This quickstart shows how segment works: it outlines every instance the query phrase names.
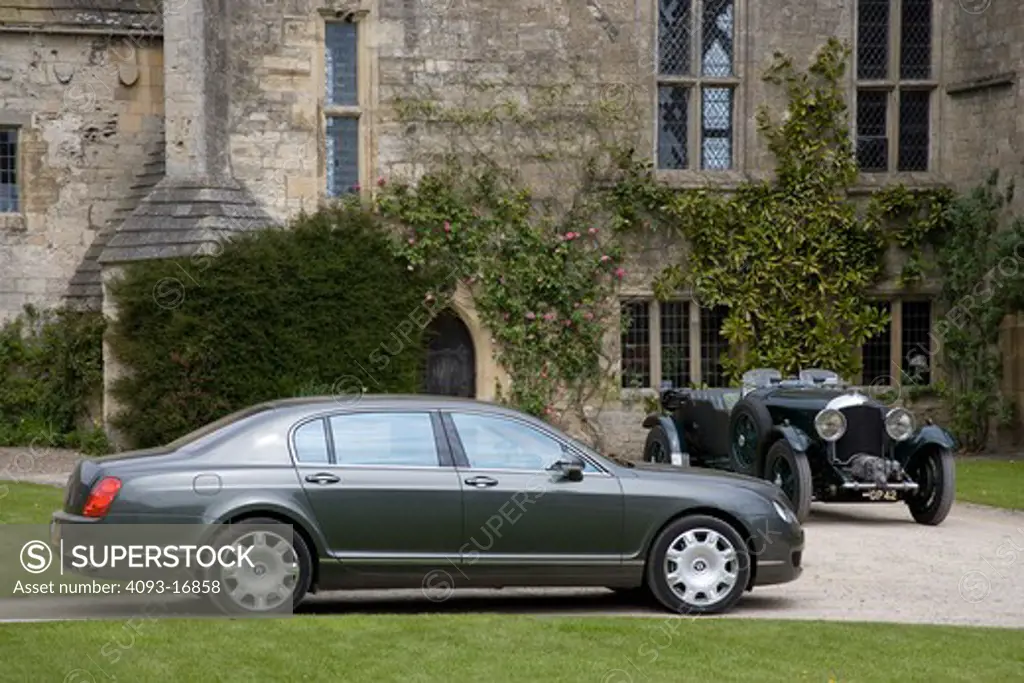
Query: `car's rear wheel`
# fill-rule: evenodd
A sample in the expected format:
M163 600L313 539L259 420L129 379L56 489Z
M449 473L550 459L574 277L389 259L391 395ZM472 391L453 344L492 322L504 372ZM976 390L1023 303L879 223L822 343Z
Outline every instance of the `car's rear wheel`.
M779 439L769 449L765 459L764 478L780 487L792 504L798 521L803 523L809 515L813 491L813 480L810 466L805 453L795 451L785 439Z
M231 545L248 558L230 567L214 566L209 578L217 583L218 590L210 596L219 608L229 614L266 615L291 613L305 597L310 587L312 578L312 556L301 535L287 525L271 518L252 518L228 525L217 536L217 545Z
M671 464L671 443L664 425L657 425L649 430L644 447L644 461L649 462L663 464Z
M920 485L917 493L905 499L915 521L925 525L939 525L948 515L955 500L955 465L952 453L947 450L933 449L928 452L919 454L908 463L907 474Z
M738 473L761 477L761 456L764 452L764 444L774 424L767 409L762 403L751 400L741 399L732 411L729 424L730 441L729 452L731 468Z
M692 515L670 522L654 541L646 567L647 585L652 595L665 609L682 614L714 614L727 611L740 599L749 581L751 569L749 551L740 533L724 520L704 515Z

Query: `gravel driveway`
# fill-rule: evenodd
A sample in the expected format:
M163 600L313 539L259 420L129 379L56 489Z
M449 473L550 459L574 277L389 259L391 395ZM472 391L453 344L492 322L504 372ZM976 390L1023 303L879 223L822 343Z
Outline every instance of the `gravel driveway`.
M807 525L803 577L790 584L756 589L741 601L731 616L751 618L811 619L1006 626L1024 629L1024 514L959 503L940 527L927 527L914 523L903 503L853 505L814 505ZM421 590L406 591L334 592L315 596L302 610L315 614L363 612L468 612L493 611L525 613L665 617L665 613L640 607L604 590L507 589L500 591L456 591L454 595L426 598ZM78 455L69 451L13 449L0 449L0 479L62 485Z
M959 503L940 527L916 525L903 504L878 504L814 505L806 526L805 570L801 578L790 584L755 589L744 597L730 616L737 618L870 621L997 626L1024 628L1024 514ZM435 594L426 599L421 591L326 593L312 599L304 611L320 614L363 612L499 612L577 615L613 615L664 618L672 615L638 606L604 590L507 589L500 591L457 591L446 599Z

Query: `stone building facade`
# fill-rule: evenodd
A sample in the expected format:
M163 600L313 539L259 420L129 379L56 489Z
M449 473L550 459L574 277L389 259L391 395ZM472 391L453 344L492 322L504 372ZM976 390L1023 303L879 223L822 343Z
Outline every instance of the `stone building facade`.
M664 180L682 187L711 186L725 190L770 171L770 154L756 133L754 114L760 104L779 105L778 94L759 78L776 50L805 61L832 35L856 47L847 85L864 190L897 181L917 186L973 186L995 167L1008 176L1019 174L1024 158L1024 111L1020 78L1024 65L1024 5L1006 0L625 0L123 0L7 0L0 13L0 319L16 315L26 303L102 306L102 280L127 261L201 252L228 234L286 220L356 186L371 188L378 177L415 176L428 168L435 155L465 142L453 128L402 115L410 97L456 107L539 106L557 81L570 101L609 100L624 114L619 134L650 154ZM716 383L721 313L686 300L658 304L651 295L651 278L677 246L650 244L636 251L622 295L636 323L626 335L610 329L609 341L622 355L623 391L600 417L611 449L631 453L639 449L641 400L664 381ZM931 355L930 331L939 312L931 310L928 288L909 294L888 283L878 293L893 314L892 329L865 347L866 383L907 367L911 349ZM475 140L475 146L503 146L525 177L541 188L557 187L572 147L591 133L568 128L568 140L522 140L517 129ZM467 293L461 291L455 306L474 343L475 395L489 399L501 374ZM1016 346L1016 323L1009 321L1005 343ZM1006 390L1024 392L1013 371Z

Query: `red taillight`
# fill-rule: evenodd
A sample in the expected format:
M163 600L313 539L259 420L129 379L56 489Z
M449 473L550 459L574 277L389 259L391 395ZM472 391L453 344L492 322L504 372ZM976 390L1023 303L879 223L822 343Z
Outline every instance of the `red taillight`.
M96 518L105 516L110 506L113 502L119 491L122 484L121 480L115 477L105 477L96 484L92 489L86 502L82 512L83 516Z

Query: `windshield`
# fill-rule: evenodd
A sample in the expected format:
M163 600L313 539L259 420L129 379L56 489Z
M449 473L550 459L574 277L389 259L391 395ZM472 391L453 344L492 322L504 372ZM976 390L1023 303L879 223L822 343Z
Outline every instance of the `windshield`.
M246 408L230 414L189 433L168 444L166 448L176 450L197 445L199 441L211 436L220 430L235 431L231 427L250 417L272 409L270 405L264 404Z

